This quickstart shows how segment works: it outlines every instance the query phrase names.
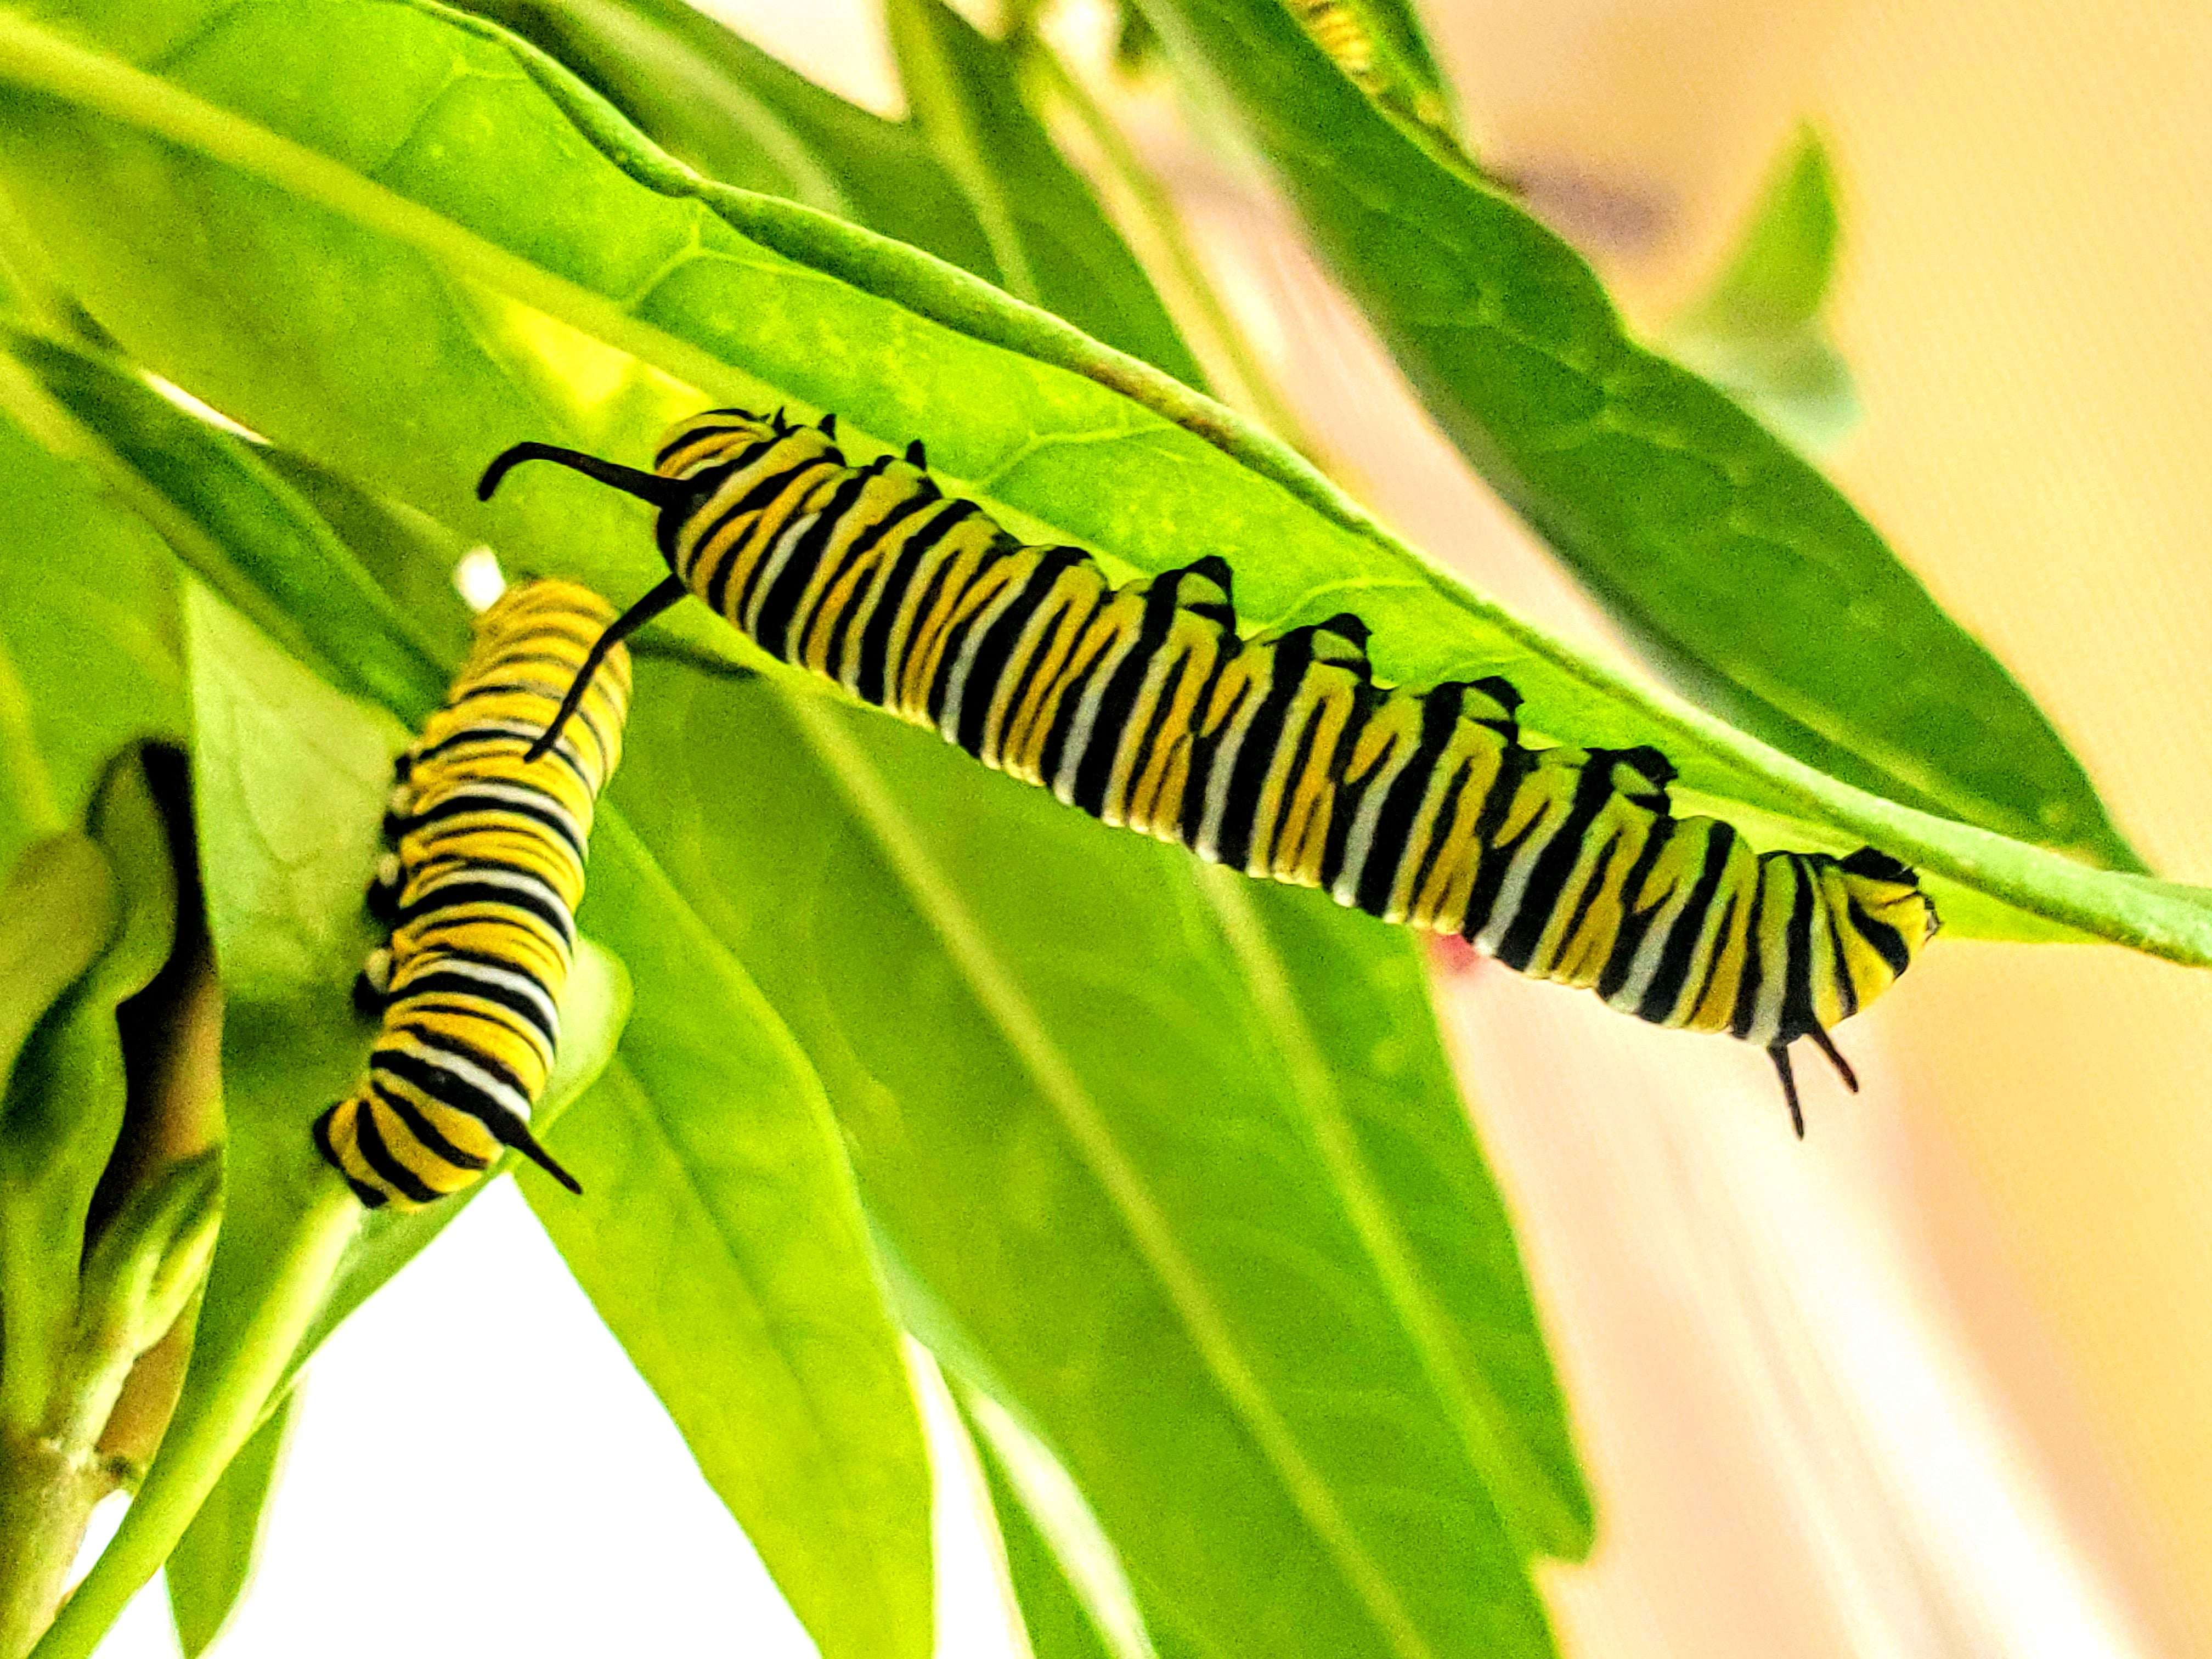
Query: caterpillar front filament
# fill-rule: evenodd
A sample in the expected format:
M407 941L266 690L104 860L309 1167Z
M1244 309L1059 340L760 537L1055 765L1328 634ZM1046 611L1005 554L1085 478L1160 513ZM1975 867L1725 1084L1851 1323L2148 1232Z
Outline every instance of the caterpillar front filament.
M1671 812L1672 765L1655 749L1530 748L1519 740L1515 688L1498 678L1416 690L1374 683L1363 622L1350 615L1253 639L1237 634L1229 566L1216 556L1115 589L1081 549L1021 544L969 501L945 495L928 475L921 445L854 468L836 446L834 416L815 428L724 409L684 422L665 439L651 474L540 443L517 445L493 461L478 488L486 500L515 464L550 459L657 506L659 547L672 574L607 630L605 648L690 592L781 659L800 665L1109 823L1136 829L1254 876L1327 889L1338 902L1391 921L1461 935L1522 974L1595 990L1611 1006L1662 1026L1725 1032L1769 1050L1799 1133L1803 1129L1788 1047L1808 1036L1856 1088L1826 1030L1869 1004L1907 968L1937 923L1913 872L1884 854L1755 853L1728 823ZM553 742L578 691L538 741Z
M363 1085L317 1119L315 1142L365 1206L415 1209L474 1184L506 1146L521 1152L574 1191L578 1186L535 1139L528 1123L552 1066L559 1036L559 1002L571 968L594 801L618 762L631 684L627 653L598 647L616 617L599 596L570 582L539 580L512 586L477 619L472 648L445 702L398 761L385 830L391 847L369 890L370 909L393 927L389 945L372 954L356 985L356 1000L382 1020ZM542 758L525 758L573 689L572 717Z

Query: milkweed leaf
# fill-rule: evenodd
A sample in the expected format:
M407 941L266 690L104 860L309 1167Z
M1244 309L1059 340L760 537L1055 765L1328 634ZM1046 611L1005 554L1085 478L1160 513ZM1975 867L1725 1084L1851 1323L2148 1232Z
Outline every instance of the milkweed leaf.
M941 0L889 0L888 16L891 40L917 127L968 198L994 249L1000 287L1201 390L1205 378L1148 279L1083 179L1063 158L1024 100L1013 53L982 33Z
M1374 626L1381 672L1413 684L1498 672L1524 691L1530 730L1614 747L1656 743L1680 766L1685 788L1815 822L1843 848L1864 841L2035 917L2162 955L2212 961L2212 927L2200 909L1995 833L1887 801L1816 772L1553 640L1448 578L1230 412L932 259L789 204L716 187L678 167L541 54L430 6L323 0L307 6L235 5L204 30L175 9L102 6L105 36L150 56L188 40L159 81L13 17L0 21L0 78L61 91L11 95L0 173L82 299L156 368L294 447L448 522L562 551L570 571L624 599L653 579L634 506L574 478L520 482L488 510L469 500L481 459L524 435L641 455L665 417L705 400L842 410L854 452L924 433L951 488L976 489L1021 533L1092 546L1121 568L1164 568L1196 542L1239 550L1239 592L1255 623L1285 622L1356 603ZM365 63L377 65L376 121L330 131L321 112L352 106L335 85ZM751 660L713 618L680 606L665 624L698 648ZM567 398L518 378L529 362L561 364ZM1822 486L1796 502L1821 523L1840 509ZM233 237L267 254L200 259ZM270 100L274 86L328 87L330 96ZM330 301L305 310L285 301L306 283ZM800 270L794 252L868 289ZM484 72L453 82L455 52ZM170 224L180 201L211 204Z
M667 150L706 174L733 185L790 199L880 231L994 283L1002 274L973 208L912 122L887 120L823 88L682 0L477 0L467 9L508 26L569 66Z
M2057 732L2004 667L1939 606L1856 510L1814 469L1708 384L1630 341L1592 270L1563 242L1509 199L1437 163L1340 79L1316 73L1319 52L1279 0L1147 0L1148 11L1240 111L1314 238L1448 434L1674 679L1748 731L1835 776L1913 805L2121 868L2142 869Z
M185 1659L196 1659L210 1646L232 1613L251 1577L269 1500L281 1468L296 1395L288 1393L231 1462L165 1565L164 1577L173 1622Z

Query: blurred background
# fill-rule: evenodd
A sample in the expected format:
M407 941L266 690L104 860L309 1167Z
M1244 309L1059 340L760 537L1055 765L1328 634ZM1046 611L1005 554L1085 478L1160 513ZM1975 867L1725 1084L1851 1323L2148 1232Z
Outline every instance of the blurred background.
M1808 1139L1794 1142L1760 1055L1640 1026L1478 963L1439 963L1440 1009L1517 1220L1601 1504L1594 1560L1546 1575L1564 1649L1579 1656L2212 1654L2212 978L2112 949L1950 942L1850 1035L1864 1095L1810 1082ZM1802 120L1825 137L1839 184L1844 252L1829 317L1865 416L1825 464L1943 603L2027 684L2089 767L2121 825L2164 876L2212 880L2212 564L2197 545L2212 509L2203 398L2212 386L2212 11L2188 0L1432 0L1422 9L1460 91L1474 147L1598 261L1636 324L1655 330L1709 277ZM806 1654L810 1646L513 1193L491 1191L325 1351L307 1393L260 1577L223 1646L226 1655L386 1652L374 1593L346 1571L349 1539L404 1526L434 1563L410 1589L411 1636L495 1651ZM1254 178L1191 139L1161 88L1114 99L1302 420L1347 479L1409 535L1558 630L1602 641L1606 629L1436 436ZM869 0L715 0L708 8L848 96L891 112L896 88ZM940 1470L945 1655L1019 1654L957 1447ZM169 1652L164 1611L148 1596L107 1650ZM1074 6L1064 39L1096 62L1110 20ZM452 1437L484 1436L456 1480Z

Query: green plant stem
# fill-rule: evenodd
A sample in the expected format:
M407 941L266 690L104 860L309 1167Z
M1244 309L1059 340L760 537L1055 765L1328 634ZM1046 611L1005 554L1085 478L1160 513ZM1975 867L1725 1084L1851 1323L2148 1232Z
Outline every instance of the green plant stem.
M661 195L699 200L757 244L960 333L1103 384L1202 439L1279 486L1328 521L1362 537L1422 571L1442 601L1489 626L1591 691L1671 732L1683 745L1770 787L1796 815L1842 828L1925 870L1960 880L2027 913L2187 965L2212 965L2212 939L2195 915L2177 914L2166 885L2107 876L2087 897L2077 887L2082 868L2063 855L1893 802L1835 780L1747 736L1681 699L1629 678L1473 591L1430 555L1399 538L1288 445L1246 417L942 260L793 203L717 185L653 149L550 58L483 21L416 0L417 9L501 45L625 173ZM0 78L167 139L263 179L438 260L460 276L515 299L715 397L735 397L753 383L709 353L633 316L614 300L559 276L331 159L132 67L84 49L13 14L0 12Z
M1224 305L1192 246L1179 211L1111 115L1040 35L1025 32L1011 41L1021 68L1035 77L1046 98L1063 102L1100 154L1115 188L1125 195L1139 222L1139 242L1149 240L1162 262L1166 291L1180 298L1201 336L1210 342L1252 415L1302 454L1315 453L1314 446L1244 331Z
M333 1179L322 1186L299 1218L288 1258L212 1377L201 1370L212 1355L198 1355L185 1395L149 1473L113 1539L33 1651L35 1659L88 1659L133 1596L159 1570L235 1455L260 1422L306 1331L323 1302L362 1213L354 1199Z
M117 1485L106 1462L89 1446L68 1447L49 1438L18 1439L10 1435L0 1447L0 1659L22 1659L48 1626L66 1588L69 1573L93 1509Z

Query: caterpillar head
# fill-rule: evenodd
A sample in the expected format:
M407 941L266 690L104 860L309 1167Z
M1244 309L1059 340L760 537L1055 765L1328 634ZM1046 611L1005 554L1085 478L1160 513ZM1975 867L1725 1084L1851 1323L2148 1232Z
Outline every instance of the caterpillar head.
M1894 974L1901 974L1940 927L1940 920L1932 900L1921 890L1917 872L1896 859L1871 848L1863 848L1836 864L1855 910L1875 926L1865 930ZM1896 950L1887 950L1885 934L1895 936Z

